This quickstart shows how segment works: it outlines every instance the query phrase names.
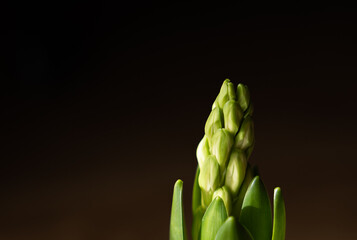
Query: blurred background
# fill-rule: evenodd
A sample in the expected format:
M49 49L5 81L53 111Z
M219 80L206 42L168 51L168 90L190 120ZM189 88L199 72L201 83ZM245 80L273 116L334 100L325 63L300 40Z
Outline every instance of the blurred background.
M190 230L191 218L190 208L192 186L196 165L195 150L204 133L204 125L213 102L224 79L228 78L237 85L240 81L248 85L255 108L256 145L250 161L259 166L261 176L272 198L274 186L282 187L287 207L287 240L356 239L357 191L356 172L357 168L356 59L357 55L356 22L356 10L344 5L301 3L296 2L262 5L256 2L230 5L216 4L195 5L188 2L173 2L162 5L141 1L123 3L76 1L62 1L49 3L26 3L2 14L1 49L1 109L0 240L41 240L168 239L172 189L177 178L184 180L184 196L187 226Z

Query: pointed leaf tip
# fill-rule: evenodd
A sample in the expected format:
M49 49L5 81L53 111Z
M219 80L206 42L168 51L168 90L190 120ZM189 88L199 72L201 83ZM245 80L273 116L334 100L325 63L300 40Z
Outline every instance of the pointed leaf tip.
M225 221L218 231L216 236L215 239L216 240L239 240L236 224L234 217L231 216Z
M286 218L285 205L281 189L278 187L274 189L274 216L273 229L273 233L272 240L283 240L285 239L286 225Z
M252 236L254 240L270 240L272 236L272 216L269 198L264 185L258 175L252 181L248 188L245 196L243 201L242 208L239 221L249 232Z
M172 203L171 215L170 224L170 240L185 240L187 239L186 234L186 229L184 216L183 205L182 197L183 187L183 181L179 179L180 180L177 180L174 186L174 189Z
M227 214L225 206L223 201L220 197L216 197L211 203L208 207L202 219L201 232L201 239L204 240L214 240L217 233L222 224L224 223L227 218Z

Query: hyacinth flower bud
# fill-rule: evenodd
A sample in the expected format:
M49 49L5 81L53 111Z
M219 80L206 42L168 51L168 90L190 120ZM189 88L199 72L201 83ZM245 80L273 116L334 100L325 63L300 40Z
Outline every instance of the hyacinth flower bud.
M219 108L223 109L224 106L227 101L236 99L236 95L233 82L232 84L229 79L226 79L223 83L219 93L216 99L215 104L219 106Z
M249 159L253 151L255 143L255 142L254 138L253 141L252 145L245 150L247 158L248 159Z
M246 170L247 164L247 159L245 154L242 150L235 148L232 149L227 169L225 179L225 185L229 190L231 193L233 198L236 197L239 191L241 185L245 177Z
M219 187L220 181L220 170L219 165L214 155L209 155L205 160L202 165L200 169L200 172L198 182L200 187L202 191L202 202L205 207L207 207L211 201L213 192Z
M250 94L247 86L243 84L238 84L237 89L237 96L238 102L241 107L241 109L245 112L249 106L250 102Z
M251 166L248 164L246 168L245 178L244 179L239 190L238 195L235 199L233 203L232 215L234 215L238 220L241 212L241 209L246 192L249 186L249 185L254 177L254 172Z
M222 128L223 126L222 122L220 109L217 106L216 108L212 110L206 122L205 127L205 134L207 137L209 144L211 144L211 140L214 134L217 130L218 129Z
M233 138L229 131L225 129L218 129L214 135L212 139L211 151L213 155L215 155L218 163L220 166L222 170L226 167L226 163L228 159L232 145L233 145Z
M247 116L252 116L254 111L254 104L252 103L251 102L248 108L248 110L247 108L244 114L244 118L249 117Z
M233 145L237 148L244 150L248 148L253 145L254 139L254 128L252 119L249 115L248 117L244 119L238 133L235 138L235 145Z
M205 135L200 142L198 146L196 151L196 155L198 162L199 166L201 167L204 161L210 154L209 146L207 137Z
M213 195L213 199L214 199L218 196L222 199L225 205L228 217L230 215L232 207L232 201L231 196L228 189L224 186L223 187L216 190Z
M224 128L225 128L230 131L233 136L235 136L238 131L241 120L243 116L243 113L237 101L232 100L228 100L230 101L227 101L223 108L224 124Z

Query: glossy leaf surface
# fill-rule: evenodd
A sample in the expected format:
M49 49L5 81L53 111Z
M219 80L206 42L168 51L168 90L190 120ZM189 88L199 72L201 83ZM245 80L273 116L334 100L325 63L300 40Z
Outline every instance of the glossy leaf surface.
M187 239L186 234L186 228L185 224L183 206L182 197L183 187L183 183L181 180L177 180L174 187L174 191L173 196L171 213L170 226L170 240L185 240Z
M272 217L270 203L269 198L263 183L257 175L252 181L248 188L245 196L243 201L242 208L239 221L250 233L254 240L271 240L272 234Z
M201 225L203 216L205 212L205 209L201 206L197 208L193 214L192 232L192 239L194 240L198 240L200 236Z
M274 216L273 229L273 233L272 240L284 240L285 238L286 224L286 218L285 205L282 193L280 188L278 186L274 191Z
M223 200L219 197L216 197L211 203L208 207L202 219L201 232L201 240L214 240L217 233L222 224L224 223L227 218L227 214Z
M192 212L194 213L196 210L201 204L201 190L198 183L198 178L200 171L199 166L197 166L196 174L195 176L193 188L192 201Z
M229 217L220 228L217 233L215 240L239 240L238 234L234 217Z

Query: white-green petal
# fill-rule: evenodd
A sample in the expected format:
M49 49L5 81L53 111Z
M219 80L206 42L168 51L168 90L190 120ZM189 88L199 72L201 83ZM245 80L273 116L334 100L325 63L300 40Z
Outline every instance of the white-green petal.
M198 146L196 151L196 155L198 162L199 166L203 166L202 165L204 161L210 154L209 146L207 137L205 135L200 142Z
M233 83L231 83L229 79L226 79L223 83L219 93L216 99L216 102L221 109L223 109L224 106L227 101L236 99L236 96L234 87Z
M207 193L213 193L218 188L220 181L220 168L215 156L211 155L209 155L200 168L200 172L198 181L199 183L200 188Z
M237 101L232 100L228 100L230 101L227 101L223 108L224 122L224 128L230 131L233 136L235 136L239 128L241 120L243 116L243 113Z
M208 139L209 143L211 143L211 139L216 131L221 128L223 127L220 109L217 107L211 111L211 112L206 122L205 127L205 134Z
M244 119L238 133L235 138L235 142L234 146L237 148L244 150L248 148L253 145L254 139L254 127L253 123L252 118L248 116L248 117Z
M248 107L250 103L250 94L247 86L243 84L238 84L237 89L237 96L238 102L241 107L241 108L245 112Z
M242 184L245 177L246 170L247 164L247 160L244 152L241 150L234 148L233 148L231 152L229 162L227 168L225 179L225 184L232 194L232 198L233 197L237 196L238 193L241 185Z
M233 138L229 131L225 129L218 129L214 135L212 139L211 151L213 155L215 155L219 164L223 170L226 166L226 163L228 159L232 145L233 145Z

